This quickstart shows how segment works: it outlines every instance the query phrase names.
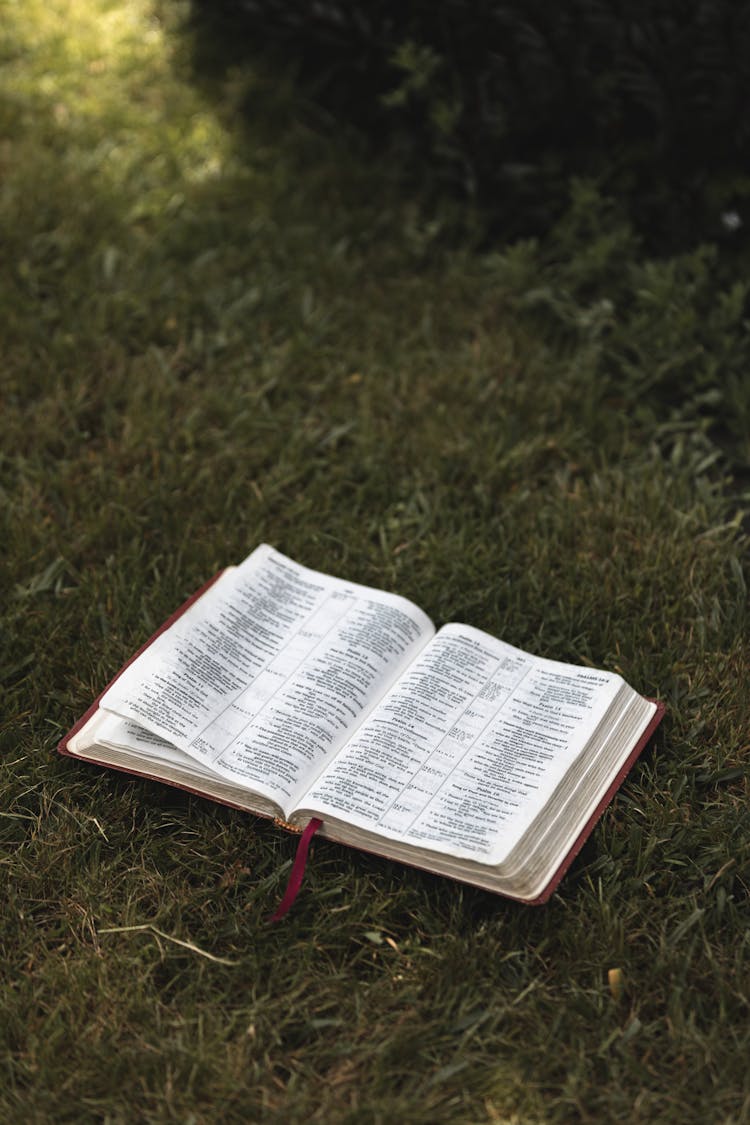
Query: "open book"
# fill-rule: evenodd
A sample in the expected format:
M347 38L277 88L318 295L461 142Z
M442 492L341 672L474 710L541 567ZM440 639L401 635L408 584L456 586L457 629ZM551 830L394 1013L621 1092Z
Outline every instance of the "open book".
M302 829L313 818L322 819L322 836L529 902L547 899L662 716L663 706L638 695L618 675L535 657L470 626L450 623L437 631L423 611L402 597L312 571L262 544L239 567L229 568L174 615L124 669L60 744L62 753L164 781Z

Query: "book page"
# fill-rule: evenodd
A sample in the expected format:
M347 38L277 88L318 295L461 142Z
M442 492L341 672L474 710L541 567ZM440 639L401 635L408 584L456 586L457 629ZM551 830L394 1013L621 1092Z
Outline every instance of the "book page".
M213 771L270 798L287 809L435 631L425 613L404 598L311 571L264 545L233 571L226 573L129 667L103 697L100 707L155 734Z
M468 626L448 625L441 630L306 795L300 805L304 812L331 816L404 843L497 865L531 823L596 729L623 684L617 675L536 658Z
M136 753L145 766L150 762L177 765L190 770L197 777L212 777L211 771L179 750L175 746L129 720L120 718L114 714L100 711L96 732L96 742L109 748L119 748Z

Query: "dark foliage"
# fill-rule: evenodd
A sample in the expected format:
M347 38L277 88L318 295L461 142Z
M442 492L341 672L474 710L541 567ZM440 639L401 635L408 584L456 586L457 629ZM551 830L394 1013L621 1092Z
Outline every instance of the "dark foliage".
M311 3L299 0L193 0L198 19L222 23L227 33L225 62L271 50L293 64L318 102L339 119L355 124L377 142L387 140L410 169L441 188L447 184L479 205L505 235L543 230L565 202L570 174L598 176L606 194L617 196L651 244L669 250L699 236L741 242L744 206L750 221L750 178L743 173L750 151L750 5L744 0L633 0L575 0L560 6L541 0L427 0Z

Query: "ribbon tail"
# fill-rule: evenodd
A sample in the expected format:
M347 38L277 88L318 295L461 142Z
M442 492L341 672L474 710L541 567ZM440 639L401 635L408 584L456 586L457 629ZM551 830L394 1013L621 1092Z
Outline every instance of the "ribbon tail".
M310 845L312 838L322 824L322 819L313 817L308 823L300 836L294 861L284 895L275 913L269 918L269 922L277 922L283 918L293 905L301 886L303 879Z

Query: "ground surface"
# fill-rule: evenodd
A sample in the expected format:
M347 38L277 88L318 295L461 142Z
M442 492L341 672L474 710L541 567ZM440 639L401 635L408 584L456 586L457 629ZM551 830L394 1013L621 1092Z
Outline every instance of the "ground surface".
M9 1121L372 1122L750 1121L750 837L746 583L741 486L728 473L742 451L744 296L710 251L649 264L585 184L576 187L570 218L545 242L482 252L444 246L439 215L426 218L389 175L322 133L285 87L248 69L210 90L190 75L178 8L141 3L4 1L0 35L0 259L2 587L0 821L0 1062L0 1116ZM436 621L465 620L535 652L611 668L669 707L664 725L548 907L536 910L319 842L296 909L280 926L265 923L287 877L294 841L266 824L207 802L58 758L55 743L138 644L205 578L265 540L309 565L414 597ZM670 371L694 396L671 395Z

